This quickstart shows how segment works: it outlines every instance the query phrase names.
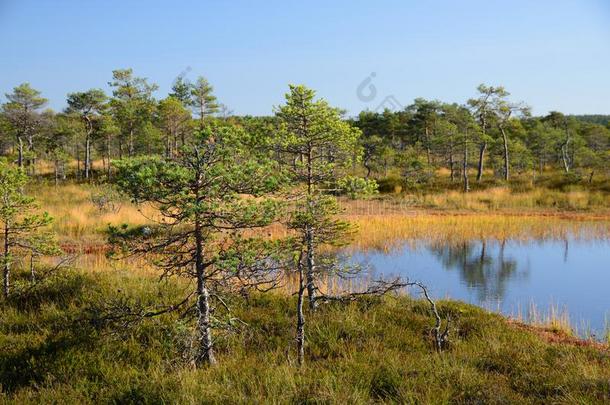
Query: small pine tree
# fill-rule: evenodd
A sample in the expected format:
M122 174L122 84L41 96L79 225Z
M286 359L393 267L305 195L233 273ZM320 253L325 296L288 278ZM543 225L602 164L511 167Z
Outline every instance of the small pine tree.
M12 166L4 160L0 160L0 224L2 228L2 234L0 238L2 242L2 256L0 260L3 270L3 292L6 299L10 292L10 279L12 266L18 259L30 256L33 260L34 256L57 253L59 250L52 233L45 229L53 220L46 212L39 214L34 212L37 207L34 198L25 195L23 189L29 180L23 169ZM32 277L34 276L32 266Z
M272 200L261 198L261 194L273 189L277 184L273 173L278 172L274 162L263 156L254 156L247 146L248 133L233 127L207 127L172 158L145 157L117 162L117 184L121 190L131 196L136 203L147 203L157 207L163 220L157 223L137 228L111 228L111 242L129 255L140 254L149 258L164 276L176 275L193 279L197 286L181 305L193 305L197 316L197 335L199 344L194 359L195 365L216 363L212 331L214 322L213 309L222 289L254 279L261 284L269 269L264 241L256 241L243 235L245 231L268 225L276 215L277 204ZM242 198L248 194L252 198Z
M296 333L299 365L304 362L304 332L303 297L306 290L310 310L315 311L317 304L318 292L317 279L321 273L342 271L336 264L318 256L320 248L325 245L339 245L349 240L351 225L336 218L339 208L335 197L330 194L342 188L349 188L351 193L355 193L356 189L350 186L358 185L357 189L371 191L376 189L376 183L363 179L359 181L352 177L347 177L346 169L350 168L353 162L361 160L362 150L359 143L361 132L342 119L340 111L332 107L325 100L315 100L315 92L303 86L290 86L290 91L286 96L286 104L280 107L277 112L280 123L279 144L277 148L283 156L285 167L294 182L296 208L288 222L288 227L296 231L295 246L299 282L297 312L297 329Z
M219 110L219 105L216 97L213 93L213 88L209 83L206 78L200 76L195 83L191 85L191 105L199 115L200 121L200 128L204 127L205 118L218 112Z

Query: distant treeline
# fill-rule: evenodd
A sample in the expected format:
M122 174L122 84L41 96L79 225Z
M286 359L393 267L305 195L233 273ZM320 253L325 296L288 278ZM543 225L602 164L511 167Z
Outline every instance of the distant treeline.
M434 100L417 99L401 111L364 111L354 118L344 120L361 131L359 142L364 152L362 162L353 166L356 173L377 179L396 178L406 186L424 185L441 175L443 168L448 171L446 178L452 182L463 183L463 190L468 190L472 181L488 178L509 181L513 174L535 175L551 168L563 172L577 180L593 180L596 175L606 175L610 166L610 115L567 115L554 111L543 117L532 117L526 104L513 102L504 87L480 85L473 93L473 97L462 104L450 104ZM111 176L111 160L140 155L157 154L172 158L196 132L212 122L239 126L272 145L281 128L277 116L263 117L236 116L218 102L208 81L200 76L194 83L178 77L168 97L159 100L153 96L158 87L146 79L134 75L131 69L112 71L111 96L98 89L67 94L68 108L60 113L45 109L46 99L26 82L8 92L0 114L0 151L34 174L37 158L52 162L57 182L67 177L88 178L92 176ZM76 161L75 171L69 171L71 161ZM95 160L103 163L94 169L91 163Z
M610 122L610 115L598 114L589 114L585 115L569 115L569 117L572 117L580 121L596 124L607 126Z

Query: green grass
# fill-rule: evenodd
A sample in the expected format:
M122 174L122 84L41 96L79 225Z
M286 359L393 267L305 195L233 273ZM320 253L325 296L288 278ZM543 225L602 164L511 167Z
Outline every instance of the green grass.
M439 308L455 320L451 346L440 355L434 352L429 332L432 322L426 303L403 296L324 306L314 315L307 313L306 365L300 369L295 366L294 339L294 299L278 294L254 295L247 301L240 297L228 297L234 314L247 324L232 333L218 334L217 346L219 365L193 371L180 357L188 343L192 324L173 315L158 317L129 328L113 328L94 321L100 314L102 305L119 296L132 303L152 304L177 298L178 282L158 283L154 278L123 271L89 274L77 270L56 276L20 299L0 303L0 402L7 403L338 403L400 402L405 403L602 403L610 396L610 358L607 353L593 347L549 343L537 334L511 325L503 318L471 306L454 302L440 302Z

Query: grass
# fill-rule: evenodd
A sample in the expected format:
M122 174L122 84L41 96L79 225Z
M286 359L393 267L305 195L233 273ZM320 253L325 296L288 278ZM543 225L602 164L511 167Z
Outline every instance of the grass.
M433 208L480 211L501 210L513 210L522 209L533 211L544 209L551 210L580 211L606 211L610 204L610 194L599 191L579 190L559 191L547 189L541 187L525 191L515 191L508 187L495 187L490 189L466 193L455 191L451 191L440 194L422 194L413 196L417 205Z
M513 238L546 238L550 237L563 238L567 232L573 232L575 228L588 228L592 234L608 234L610 230L610 214L603 211L587 212L577 212L550 210L538 211L464 210L468 205L481 198L484 192L465 195L457 192L449 192L439 195L430 195L424 198L449 200L459 196L465 203L455 204L463 210L430 210L411 203L408 199L386 198L379 200L357 201L341 200L345 218L357 224L360 230L356 239L357 247L377 246L385 240L404 239L428 239L463 238L470 240L491 237L499 240ZM107 224L144 224L156 214L151 207L136 207L126 200L114 197L118 210L100 209L92 200L92 196L111 192L109 188L101 186L66 184L57 187L41 184L31 186L28 192L36 197L44 210L48 211L55 219L53 229L63 242L84 245L105 243ZM495 192L491 190L486 192L487 198L496 198L500 201L513 201L513 208L522 207L511 195L502 190ZM447 208L452 204L439 203L435 205ZM283 234L284 230L275 227L274 231ZM571 199L568 193L564 198ZM535 192L545 194L541 190Z
M92 200L92 196L110 194L112 189L104 186L96 186L84 184L67 184L56 187L43 184L32 185L27 191L29 195L35 196L42 209L49 212L54 219L52 228L64 243L78 243L82 245L89 243L105 243L106 237L105 232L109 224L119 224L123 223L142 224L148 221L147 217L154 217L154 211L148 207L139 208L124 199L114 197L116 205L114 210L108 209L100 209Z
M358 233L351 247L358 249L375 249L387 251L400 244L421 242L432 243L458 244L471 241L490 240L500 241L509 240L527 241L538 240L563 240L569 236L585 239L607 238L610 234L610 220L582 218L578 219L553 216L514 216L503 214L451 215L439 215L425 213L410 216L397 215L346 216L358 226Z
M234 314L247 323L238 332L220 334L216 344L220 363L217 367L194 370L180 361L181 351L190 337L190 326L173 315L158 317L129 328L116 330L92 322L104 302L121 295L135 302L149 303L176 298L179 281L159 284L154 278L119 270L102 273L73 271L57 276L22 299L5 303L0 310L0 403L291 403L360 403L383 402L420 403L603 403L610 394L610 356L598 347L554 342L531 330L506 322L504 318L464 304L445 301L438 305L444 315L451 314L455 324L450 347L440 355L434 352L429 334L432 321L426 303L404 296L365 300L357 303L325 305L315 317L307 314L308 328L307 363L302 369L296 368L293 344L294 298L276 294L254 295L247 301L239 297L228 297Z
M434 192L430 190L418 191L408 191L397 194L382 194L375 199L364 201L345 201L344 205L350 212L369 215L374 214L401 214L421 210L440 212L485 213L492 212L542 214L559 214L592 213L610 217L610 193L604 191L584 189L576 187L565 190L556 190L540 187L523 190L516 190L508 186L496 186L482 190L472 191L468 193L450 189Z
M237 296L227 297L234 314L246 323L232 333L218 333L219 366L194 370L180 359L192 336L192 323L169 314L126 328L114 328L95 321L106 304L120 298L129 302L154 305L176 301L184 283L180 280L158 283L158 274L143 261L109 262L104 255L106 224L144 223L156 213L147 206L141 211L126 201L118 199L119 210L100 209L90 198L108 190L94 186L69 184L56 187L38 184L28 190L56 220L53 226L64 246L82 253L71 271L58 275L20 299L0 305L0 403L303 403L307 402L328 403L604 403L610 395L610 359L607 346L574 338L565 310L543 314L531 307L525 320L535 324L535 328L460 302L443 301L438 304L444 317L449 314L454 321L450 347L441 356L434 352L429 331L433 323L426 302L403 296L324 306L316 316L307 313L307 363L302 369L296 368L294 348L294 298L284 290L245 299ZM401 242L460 243L484 239L503 240L563 239L572 234L582 238L607 238L610 233L610 217L605 210L607 202L590 203L598 191L552 191L549 198L545 190L514 191L502 187L463 195L458 192L407 194L362 202L343 200L344 218L359 226L352 248L390 250ZM16 287L26 282L26 273L17 275ZM270 232L279 236L287 231L276 225ZM574 201L571 208L548 202ZM326 288L334 288L333 280L327 280Z

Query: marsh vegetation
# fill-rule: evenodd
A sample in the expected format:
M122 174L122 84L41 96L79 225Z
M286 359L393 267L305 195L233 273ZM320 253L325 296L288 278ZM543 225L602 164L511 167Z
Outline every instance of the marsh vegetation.
M125 69L112 72L112 98L97 89L69 94L65 112L40 111L47 101L27 83L15 88L3 106L0 193L5 291L0 312L0 390L7 401L112 402L237 402L275 400L282 402L448 402L601 401L608 397L608 349L597 323L592 328L598 335L579 335L564 312L545 308L540 294L520 295L524 309L533 301L529 325L493 313L510 294L524 285L514 285L530 255L547 260L546 246L560 249L565 260L598 242L597 261L580 260L565 270L550 260L527 268L526 273L543 276L544 288L559 280L565 285L600 283L610 231L608 175L609 128L556 113L534 118L501 87L479 86L477 95L462 106L418 99L401 112L363 113L350 120L305 86L292 86L273 117L224 116L209 84L203 77L192 83L179 79L167 99L155 100L155 85ZM590 288L587 298L606 308L599 289ZM566 278L562 271L576 272L585 264L590 270ZM446 299L448 295L483 307Z

